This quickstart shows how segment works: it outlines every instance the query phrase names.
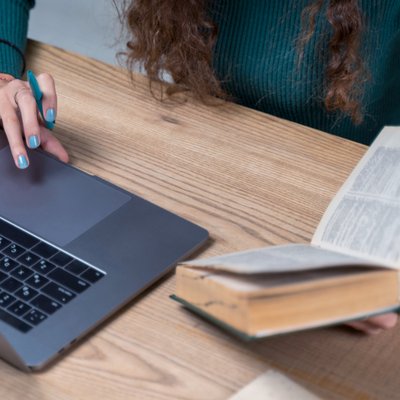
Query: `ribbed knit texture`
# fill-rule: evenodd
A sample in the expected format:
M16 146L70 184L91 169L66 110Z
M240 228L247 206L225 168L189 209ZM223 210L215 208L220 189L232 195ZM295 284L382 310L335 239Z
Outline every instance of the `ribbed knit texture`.
M8 41L16 45L23 52L25 51L27 34L29 11L34 5L34 0L0 0L0 38ZM20 54L14 49L6 44L0 43L0 72L7 73L17 77L21 77L22 67L22 60Z
M363 41L363 53L372 79L367 83L363 103L365 111L365 120L361 125L355 126L349 117L326 111L323 104L324 92L323 88L325 64L327 56L326 46L331 30L323 12L318 16L315 34L305 49L304 56L301 66L297 67L298 53L295 40L300 36L301 24L300 16L304 7L310 4L310 0L212 0L211 14L219 29L217 42L214 53L214 67L218 76L223 82L224 89L240 104L340 136L369 145L385 124L400 125L400 0L360 0L365 22Z

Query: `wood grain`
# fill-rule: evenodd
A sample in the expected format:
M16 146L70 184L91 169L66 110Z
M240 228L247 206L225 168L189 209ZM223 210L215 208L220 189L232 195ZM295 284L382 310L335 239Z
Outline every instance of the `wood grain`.
M137 75L131 84L126 71L44 45L29 43L29 64L35 72L50 72L56 80L59 100L56 134L65 145L75 166L112 182L209 229L211 241L199 254L203 256L279 243L309 241L318 222L330 200L364 152L364 146L232 104L216 107L207 107L190 100L180 104L160 103L149 94L147 78ZM0 399L225 399L272 365L326 398L379 399L395 398L400 387L397 377L400 364L399 330L394 330L378 337L368 338L337 328L294 334L250 344L242 343L186 311L167 297L174 292L174 276L169 276L117 315L45 372L26 375L0 362Z

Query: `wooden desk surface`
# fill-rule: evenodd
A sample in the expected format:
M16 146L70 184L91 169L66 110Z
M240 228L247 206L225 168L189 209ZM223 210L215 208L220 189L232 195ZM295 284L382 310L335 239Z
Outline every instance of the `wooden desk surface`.
M59 98L59 110L55 132L69 150L74 165L113 182L208 229L212 239L199 255L205 256L272 244L309 241L326 206L365 150L364 146L350 142L235 105L212 108L189 102L179 105L160 104L149 95L147 81L143 76L136 76L133 88L125 71L46 46L31 43L29 51L30 64L35 72L49 71L56 79ZM313 392L326 398L375 399L398 398L400 361L400 330L396 329L376 337L367 337L342 328L323 329L268 339L257 343L245 344L191 314L167 297L174 292L174 276L169 276L82 342L46 372L27 375L0 361L0 399L18 399L225 399L271 366L277 368Z

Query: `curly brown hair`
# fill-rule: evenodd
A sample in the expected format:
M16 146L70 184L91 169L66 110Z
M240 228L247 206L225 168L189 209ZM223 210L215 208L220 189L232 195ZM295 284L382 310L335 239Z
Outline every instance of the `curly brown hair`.
M126 0L122 2L123 17L126 22L130 36L126 53L128 66L131 70L136 63L141 62L150 80L150 90L152 82L161 82L163 71L169 72L175 83L166 88L167 95L189 90L197 98L206 103L210 103L210 96L225 99L229 97L221 87L221 83L215 75L212 64L212 52L217 36L217 26L210 18L207 12L207 7L212 0ZM299 60L301 58L305 47L313 35L317 16L327 1L326 18L331 28L331 35L328 45L328 58L325 69L324 103L327 111L339 111L351 117L354 123L361 123L363 119L362 104L361 100L364 84L367 78L366 69L360 50L363 27L363 19L358 0L312 0L302 13L302 33L298 40Z

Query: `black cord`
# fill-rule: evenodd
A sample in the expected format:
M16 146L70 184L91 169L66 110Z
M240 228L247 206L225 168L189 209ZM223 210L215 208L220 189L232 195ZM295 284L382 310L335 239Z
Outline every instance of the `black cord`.
M22 76L25 72L26 66L26 62L24 54L20 48L13 43L7 40L3 39L0 38L0 43L6 44L7 45L14 49L20 56L22 60L22 70L21 74Z

